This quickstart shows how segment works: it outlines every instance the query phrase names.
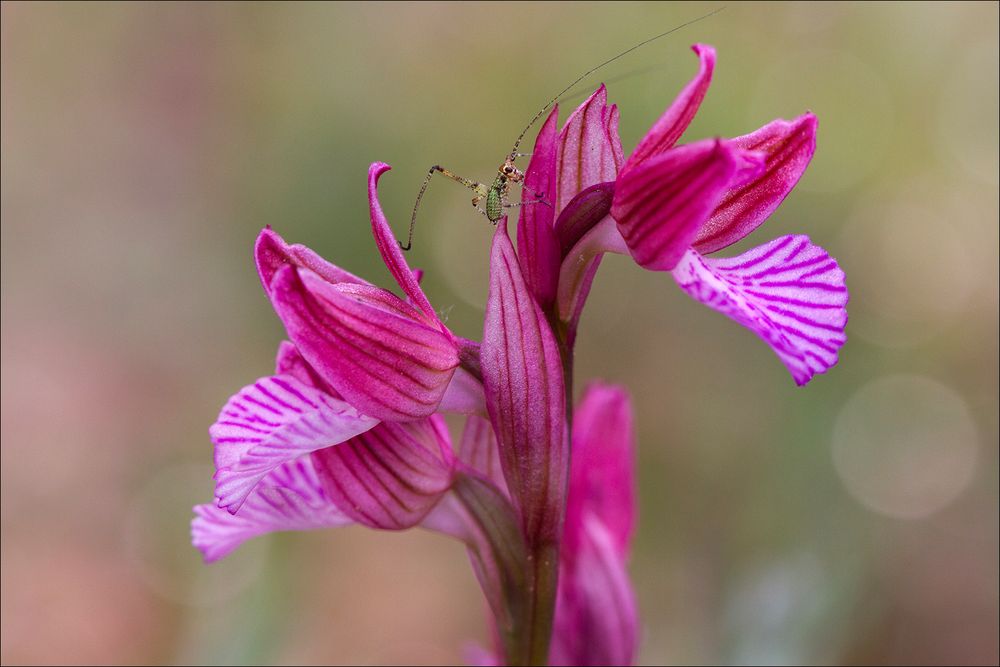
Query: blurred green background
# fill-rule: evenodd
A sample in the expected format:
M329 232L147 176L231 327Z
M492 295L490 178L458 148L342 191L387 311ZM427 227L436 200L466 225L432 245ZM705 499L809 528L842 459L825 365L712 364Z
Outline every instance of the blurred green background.
M282 330L259 286L250 256L254 236L264 224L381 285L391 285L370 237L364 180L370 161L391 163L379 193L398 234L403 234L420 180L431 163L488 180L518 131L544 102L577 74L642 39L709 11L715 4L2 4L2 661L32 663L445 663L461 661L463 645L486 638L485 609L460 545L426 532L377 533L357 528L257 539L220 564L204 566L187 538L191 505L212 499L210 424L230 393L270 370ZM810 109L820 117L819 151L800 185L770 221L732 252L786 233L807 233L842 262L851 292L849 339L837 368L800 390L761 340L683 295L666 275L642 272L621 256L605 259L583 318L577 358L577 390L592 376L626 384L633 393L638 427L641 517L632 570L641 606L645 663L997 663L998 646L998 4L740 4L626 57L587 83L608 81L627 153L696 70L691 42L713 43L720 53L714 84L687 137L733 136ZM489 226L469 209L469 192L444 181L430 187L410 261L428 271L424 287L458 333L478 339L486 288Z

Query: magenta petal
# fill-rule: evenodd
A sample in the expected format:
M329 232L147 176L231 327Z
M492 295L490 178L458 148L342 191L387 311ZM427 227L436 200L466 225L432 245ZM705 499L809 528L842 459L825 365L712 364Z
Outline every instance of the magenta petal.
M372 228L378 249L387 267L405 294L427 317L436 322L438 318L433 308L420 287L417 278L409 267L383 212L377 194L377 186L380 176L392 167L384 163L376 162L370 166L368 176L368 193Z
M312 459L324 489L333 502L350 518L369 527L391 530L406 529L419 523L434 507L451 485L452 463L446 427L435 422L441 418L436 416L423 420L405 423L383 423L343 444L313 452Z
M848 294L844 273L823 248L812 244L807 236L785 236L733 258L704 258L691 249L673 271L674 279L691 297L720 312L750 329L769 344L790 371L797 384L804 385L817 373L822 373L837 363L839 349L845 342Z
M459 447L459 459L468 466L481 475L492 482L500 490L506 494L507 490L499 457L499 450L491 423L487 420L473 415L467 419L463 430Z
M308 530L346 525L351 522L330 500L323 492L309 458L305 457L282 465L271 472L257 485L235 515L212 504L199 505L194 508L195 516L191 523L192 544L202 552L206 562L214 562L226 556L248 539L271 532L290 530Z
M636 598L627 574L625 558L617 549L615 538L595 516L586 514L582 528L581 548L572 563L563 560L560 576L555 624L550 657L551 665L632 665L636 659L639 630Z
M389 292L371 286L331 285L308 270L285 267L277 273L272 283L272 302L292 341L311 367L347 401L363 412L383 420L396 421L425 417L436 410L458 364L458 356L453 340L418 314L414 308Z
M311 451L343 442L371 428L379 420L361 414L351 406L289 376L275 376L261 379L243 389L229 400L210 429L210 435L215 446L216 482L215 495L219 506L235 513L259 481L277 467Z
M611 211L635 261L645 268L653 270L670 270L681 258L728 188L739 167L745 164L741 151L719 140L707 140L679 147L657 156L626 172L618 181Z
M764 156L764 167L761 173L725 194L707 222L695 238L693 246L699 253L707 254L728 246L746 237L771 215L798 182L815 152L817 120L813 114L806 114L792 121L776 120L752 133L729 141L742 149L756 152Z
M636 508L634 473L634 434L632 410L628 393L622 388L593 382L587 388L574 414L571 448L571 467L563 547L567 556L571 557L580 544L585 514L590 513L599 518L608 530L615 548L621 554L626 554L634 531Z
M488 412L499 441L501 462L509 490L520 513L529 543L559 542L566 479L567 451L565 416L565 389L558 345L544 315L528 290L503 221L495 234L491 253L490 286L486 310L481 360Z
M292 343L288 341L281 341L275 363L275 375L288 375L309 386L323 391L338 399L342 398L327 385L304 359Z
M698 73L685 87L639 143L622 169L622 175L639 166L648 160L672 148L681 137L696 114L711 82L716 59L716 53L713 47L702 44L696 44L691 47L700 59L700 68Z
M558 114L558 107L554 107L538 134L522 188L522 202L517 229L518 253L526 281L535 297L544 308L548 308L555 299L560 257L559 246L553 230L554 209L552 204L556 190L556 141ZM539 198L547 203L538 203Z
M368 284L366 281L328 262L306 246L298 244L287 244L278 234L268 227L261 231L255 243L254 256L260 278L266 292L269 296L271 292L270 286L274 276L280 268L289 264L310 269L330 283L343 283Z
M561 211L555 225L555 231L558 238L562 257L565 257L579 240L610 213L615 191L615 181L593 184L579 192Z
M606 90L603 84L570 115L558 137L557 163L558 167L558 192L555 202L555 209L558 213L581 191L598 183L613 181L617 178L622 154L620 140L617 133L617 109L608 107Z

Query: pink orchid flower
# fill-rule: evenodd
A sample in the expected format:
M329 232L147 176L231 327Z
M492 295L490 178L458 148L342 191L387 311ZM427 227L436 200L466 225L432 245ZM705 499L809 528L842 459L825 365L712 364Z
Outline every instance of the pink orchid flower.
M271 229L262 230L255 247L255 257L262 284L308 372L293 374L285 368L244 388L230 399L209 431L216 448L216 500L234 514L254 489L270 472L302 455L350 440L378 424L422 420L438 411L485 412L474 343L454 336L439 319L398 248L376 196L377 180L389 167L378 162L369 170L369 193L373 233L384 261L407 297L406 301L329 263L304 246L288 245ZM472 372L460 366L462 356L470 360Z
M522 213L519 235L529 239L521 256L538 300L554 304L572 342L583 306L603 252L627 254L648 270L669 271L686 294L749 328L771 346L800 386L835 365L845 338L847 292L844 275L834 259L804 236L786 236L732 258L719 259L704 257L746 237L774 212L801 177L815 150L816 117L808 113L792 121L776 120L745 136L675 145L699 108L710 83L715 63L715 50L705 45L693 46L701 62L700 70L625 160L617 130L618 107L608 106L603 85L571 115L560 133L555 132L556 109L541 130L526 180L532 189L556 191L556 219L541 206L530 206Z

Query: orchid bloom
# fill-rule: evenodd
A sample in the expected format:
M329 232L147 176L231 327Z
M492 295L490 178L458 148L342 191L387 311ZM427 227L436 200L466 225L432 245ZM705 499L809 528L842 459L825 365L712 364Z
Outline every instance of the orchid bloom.
M607 106L605 89L602 85L568 120L549 152L556 155L540 169L554 171L560 205L553 241L560 249L557 304L560 318L573 334L602 252L629 254L640 266L653 271L669 271L686 294L747 327L769 344L800 385L835 365L845 338L847 292L844 276L836 261L806 236L785 236L729 259L704 257L744 239L775 211L800 178L814 153L817 121L809 112L792 121L776 120L745 136L675 145L697 112L710 84L716 58L711 46L694 45L701 69L639 143L633 154L624 159L617 131L618 108ZM545 262L535 253L531 261Z
M369 212L376 245L403 297L334 266L303 245L290 245L268 227L259 234L254 253L261 283L289 337L279 345L275 373L246 386L228 400L209 432L215 447L215 503L196 506L191 538L208 562L220 559L251 537L271 532L359 524L386 531L422 527L462 541L492 614L494 645L475 654L478 664L632 664L638 651L638 613L626 567L635 526L634 437L630 401L625 389L592 382L573 410L574 345L582 310L604 252L628 254L644 269L669 272L687 294L754 331L772 347L800 385L834 365L845 338L847 291L837 262L805 236L785 236L730 259L704 257L746 237L770 215L798 182L815 149L816 118L808 113L792 121L777 120L746 136L677 145L707 91L716 62L713 48L695 44L701 69L626 159L618 133L619 114L602 85L558 127L558 109L554 107L537 136L525 177L523 203L537 203L537 192L549 193L552 206L521 206L515 248L502 217L493 236L482 342L457 337L440 320L397 244L376 195L379 179L390 167L374 162L368 173ZM457 449L442 416L444 412L466 415Z

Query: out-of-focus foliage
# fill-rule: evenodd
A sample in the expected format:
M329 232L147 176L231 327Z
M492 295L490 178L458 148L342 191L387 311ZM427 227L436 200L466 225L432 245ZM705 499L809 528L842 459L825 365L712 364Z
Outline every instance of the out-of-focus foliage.
M257 230L267 223L352 271L389 285L370 236L364 188L367 163L381 159L395 166L379 190L388 215L401 235L424 170L437 162L473 178L488 179L524 124L566 81L633 43L712 9L713 5L59 4L4 3L2 19L2 656L3 662L456 662L464 641L485 636L485 612L461 547L426 533L380 534L354 529L260 539L214 566L202 566L186 535L191 505L211 499L209 424L230 393L269 370L282 331L257 283L249 252ZM818 153L805 178L770 222L733 252L784 233L807 233L841 261L851 290L849 337L839 367L800 390L764 344L743 329L688 300L667 277L638 270L623 258L606 258L583 318L576 375L628 384L637 403L641 519L633 568L644 624L644 662L995 663L998 659L998 71L997 4L739 4L621 60L585 88L607 80L628 152L697 66L688 44L708 41L720 51L715 83L688 137L743 134L775 118L815 111L820 121ZM427 271L425 286L455 331L476 338L486 291L489 226L469 206L470 193L443 180L428 191L410 260Z

